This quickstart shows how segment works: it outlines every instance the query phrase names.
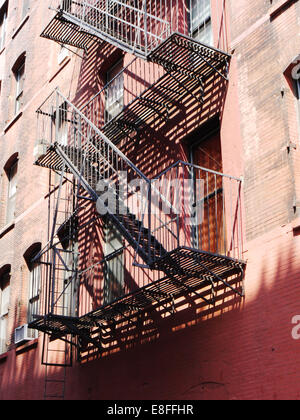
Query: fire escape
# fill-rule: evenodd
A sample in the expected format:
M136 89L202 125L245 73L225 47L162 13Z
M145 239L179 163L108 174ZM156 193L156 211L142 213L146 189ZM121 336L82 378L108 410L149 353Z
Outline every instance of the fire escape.
M118 114L109 119L100 118L104 113L102 101L106 86L81 109L56 89L38 109L38 141L36 149L36 164L59 174L60 178L52 213L53 220L48 243L38 256L44 265L45 277L43 285L44 301L41 309L30 326L49 335L52 340L60 339L67 343L82 346L91 345L103 352L104 337L113 336L118 322L131 322L132 317L160 305L173 312L176 299L189 295L201 299L208 305L213 304L220 285L241 298L244 294L242 286L237 286L231 279L242 279L245 267L242 257L241 180L237 178L185 162L179 161L151 180L130 159L120 145L125 138L127 145L133 141L135 133L148 126L163 127L173 113L177 112L177 104L193 98L200 106L205 100L207 82L217 79L226 84L230 57L227 53L198 42L189 33L185 1L152 2L127 0L52 1L53 18L41 35L62 44L86 50L95 42L107 42L136 56L134 60L115 77L131 75L137 60L159 69L156 79L148 82L146 87L128 99ZM78 301L70 311L70 299L75 296L74 286L94 268L80 267L73 262L78 250L75 245L84 222L87 226L91 221L82 220L82 213L96 205L98 218L103 217L115 227L135 254L134 266L159 273L160 278L109 302L87 311L78 309ZM68 185L68 194L63 189L63 185ZM62 212L62 202L67 204ZM108 261L102 261L102 269Z

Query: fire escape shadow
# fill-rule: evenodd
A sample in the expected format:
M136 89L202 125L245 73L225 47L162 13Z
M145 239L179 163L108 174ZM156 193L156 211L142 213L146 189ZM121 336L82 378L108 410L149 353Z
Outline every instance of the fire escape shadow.
M112 356L117 353L126 352L131 349L135 348L165 339L171 335L178 333L179 331L194 327L204 322L221 316L231 311L239 311L243 308L244 299L236 294L231 288L226 287L222 284L216 285L214 292L214 303L208 304L212 296L211 288L209 287L196 294L192 293L183 295L175 300L164 303L159 303L152 305L147 309L137 313L116 319L114 323L106 326L107 330L99 329L95 329L92 335L94 339L100 339L103 351L89 343L84 346L79 349L79 359L82 363L86 363L95 360ZM232 287L238 289L242 289L243 280L240 274L231 278L227 283Z

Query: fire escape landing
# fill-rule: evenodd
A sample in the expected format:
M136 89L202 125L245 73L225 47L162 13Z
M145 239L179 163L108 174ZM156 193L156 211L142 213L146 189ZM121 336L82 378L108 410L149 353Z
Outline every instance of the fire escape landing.
M54 339L61 339L69 335L77 336L81 340L81 344L89 343L102 351L101 336L109 330L112 336L118 322L128 321L147 310L151 310L162 305L171 315L175 313L175 303L177 299L187 295L204 301L208 306L214 303L214 283L219 281L223 282L229 276L239 276L241 281L245 264L241 261L234 260L223 256L183 248L174 251L165 258L163 264L157 263L157 269L166 271L168 275L148 285L80 317L70 317L49 313L45 315L35 316L36 320L32 323L30 327L50 335ZM225 285L236 293L243 297L242 290L235 289L225 281ZM183 263L179 272L173 269L175 260ZM207 296L207 290L211 291L210 297ZM166 259L168 268L166 269Z

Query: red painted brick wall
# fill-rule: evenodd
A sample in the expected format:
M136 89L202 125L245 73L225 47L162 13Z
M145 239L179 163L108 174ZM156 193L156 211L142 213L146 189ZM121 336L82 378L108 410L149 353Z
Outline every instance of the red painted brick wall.
M229 291L220 289L215 307L207 307L201 300L187 299L176 304L177 312L172 316L165 311L145 316L133 334L126 332L103 357L88 353L82 362L67 370L66 399L300 399L299 375L299 342L292 339L292 316L299 314L298 286L300 271L297 209L299 197L299 136L295 100L286 70L293 58L300 53L298 44L299 1L286 2L261 0L232 2L226 1L229 14L231 48L233 55L225 104L222 108L217 106L217 94L213 94L200 114L193 102L180 121L174 121L160 133L146 133L139 146L138 153L133 149L127 151L140 168L146 170L146 175L157 173L179 158L187 160L187 147L184 141L197 127L221 110L221 136L224 173L244 177L244 221L246 273L245 280L246 298L241 300ZM28 19L17 33L19 5L17 0L11 0L6 48L0 55L1 80L0 171L12 154L19 152L18 193L15 224L8 232L0 230L0 267L11 263L11 301L9 315L8 353L0 358L0 399L42 399L44 390L45 368L41 366L42 338L31 346L16 350L12 342L14 328L26 322L26 305L28 293L28 270L23 257L24 252L35 242L47 243L48 170L32 166L36 128L35 111L57 85L79 105L99 90L98 68L106 63L113 48L103 45L95 48L84 60L73 54L60 66L57 61L58 45L38 37L51 15L46 3L32 0ZM12 120L11 68L22 51L26 51L26 72L23 113L17 121ZM132 268L131 276L142 283L144 279L142 270ZM1 187L0 204L5 207L5 183Z

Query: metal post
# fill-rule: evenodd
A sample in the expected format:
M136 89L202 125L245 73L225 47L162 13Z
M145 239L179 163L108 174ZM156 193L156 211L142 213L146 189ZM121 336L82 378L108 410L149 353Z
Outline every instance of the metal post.
M145 51L146 57L148 54L148 25L147 21L148 17L147 10L147 5L146 0L144 0L144 28L145 46Z
M54 309L55 291L55 280L56 268L55 270L56 264L56 249L54 246L53 251L52 268L52 282L51 299L51 309L50 313L53 314L54 314Z
M59 93L60 92L56 91L56 107L55 124L55 141L58 142L59 142L59 121L60 117L59 106Z
M150 265L152 261L151 252L151 239L152 231L151 227L152 207L152 183L150 180L148 183L148 264Z

